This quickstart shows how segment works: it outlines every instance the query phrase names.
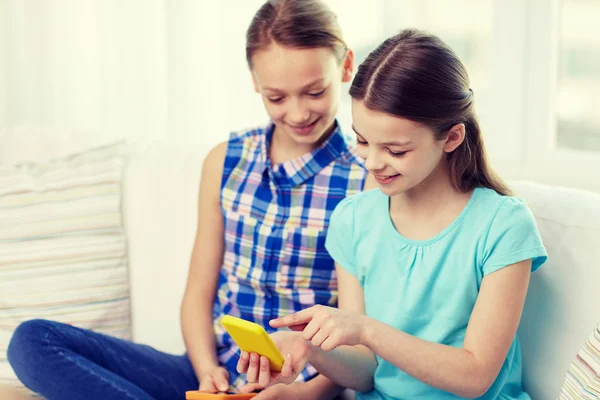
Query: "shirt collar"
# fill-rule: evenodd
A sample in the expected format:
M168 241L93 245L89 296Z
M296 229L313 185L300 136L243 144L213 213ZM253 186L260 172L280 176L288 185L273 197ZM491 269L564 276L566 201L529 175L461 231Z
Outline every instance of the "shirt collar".
M290 186L295 187L301 185L309 179L313 177L342 154L348 150L348 143L342 133L339 123L335 120L335 126L334 130L327 139L312 151L299 157L274 166L271 165L268 149L271 141L275 126L271 121L265 131L261 145L261 153L260 157L262 174L269 173L278 181L286 181Z

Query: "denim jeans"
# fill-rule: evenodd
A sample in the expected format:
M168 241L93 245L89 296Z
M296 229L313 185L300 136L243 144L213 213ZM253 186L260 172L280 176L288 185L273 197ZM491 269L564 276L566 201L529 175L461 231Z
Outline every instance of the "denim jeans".
M56 322L44 320L32 320L22 323L16 330L8 348L8 360L20 380L30 389L49 399L89 400L142 399L155 399L184 400L186 390L197 390L199 383L187 355L172 355L158 351L148 346L139 344Z

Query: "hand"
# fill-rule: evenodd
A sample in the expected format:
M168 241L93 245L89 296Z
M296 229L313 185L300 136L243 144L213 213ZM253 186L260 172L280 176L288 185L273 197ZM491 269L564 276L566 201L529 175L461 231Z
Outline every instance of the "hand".
M199 378L200 382L199 391L217 391L224 392L228 390L230 386L229 381L229 375L228 371L224 368L217 366L215 366L202 372Z
M285 358L281 372L271 371L268 358L254 353L250 354L246 352L242 352L237 366L237 371L243 375L245 372L248 383L239 389L242 392L251 392L255 390L264 388L281 383L286 384L294 382L297 377L304 369L308 360L309 344L296 332L283 331L270 334L271 338Z
M361 314L335 308L317 305L294 314L279 318L270 321L270 325L275 328L288 327L293 330L301 330L303 339L310 342L314 347L319 347L325 351L330 351L341 345L347 345L351 346L365 343L365 327L367 323L367 317Z

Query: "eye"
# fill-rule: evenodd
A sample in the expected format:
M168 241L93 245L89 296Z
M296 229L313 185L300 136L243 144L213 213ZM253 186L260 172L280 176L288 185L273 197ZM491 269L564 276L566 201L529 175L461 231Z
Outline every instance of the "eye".
M307 93L309 96L317 98L321 96L325 93L326 89L324 89L318 92L313 92Z
M276 103L274 104L280 103L283 99L283 97L277 97L275 98L268 98L268 101L272 103Z
M368 143L364 140L362 140L358 137L356 137L356 141L357 145L365 145Z
M400 157L404 156L407 152L406 151L398 152L392 152L392 151L388 149L389 154L393 156L394 157Z

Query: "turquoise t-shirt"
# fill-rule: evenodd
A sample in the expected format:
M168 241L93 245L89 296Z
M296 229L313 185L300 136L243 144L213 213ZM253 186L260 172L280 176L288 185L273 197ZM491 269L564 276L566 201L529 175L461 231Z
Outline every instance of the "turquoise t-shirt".
M326 241L326 248L337 263L359 279L364 291L366 315L405 332L425 340L461 348L470 316L476 301L482 280L485 276L506 266L532 258L532 271L538 269L546 260L547 256L533 216L524 201L514 197L502 196L490 189L476 188L463 211L451 225L431 239L420 241L406 239L394 227L389 214L389 198L378 189L368 191L347 198L339 203L332 215ZM387 399L460 399L455 395L432 387L410 376L378 356L378 364L375 374L373 391L356 395L358 400ZM515 337L497 379L489 390L481 399L531 399L523 390L521 355L518 338Z

